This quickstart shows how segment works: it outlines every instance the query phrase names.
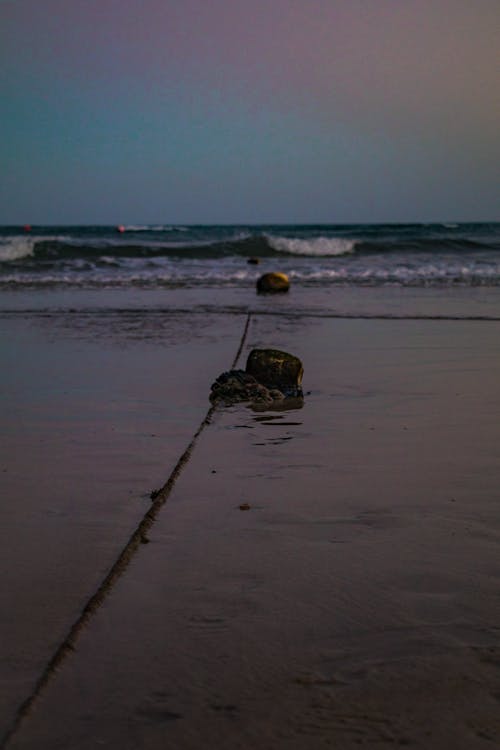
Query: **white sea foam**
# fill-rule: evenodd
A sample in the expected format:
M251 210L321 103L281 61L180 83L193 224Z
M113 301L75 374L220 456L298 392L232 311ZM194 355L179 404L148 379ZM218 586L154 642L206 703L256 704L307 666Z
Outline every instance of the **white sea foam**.
M121 231L128 232L169 232L171 231L186 232L190 230L186 227L182 226L170 225L121 225Z
M322 236L305 239L295 238L289 238L281 236L270 235L266 235L266 238L271 247L276 251L295 255L319 256L339 256L351 253L355 250L356 240L336 237L326 237Z
M27 257L33 256L36 238L32 237L28 238L24 237L10 237L0 239L0 262L16 260Z

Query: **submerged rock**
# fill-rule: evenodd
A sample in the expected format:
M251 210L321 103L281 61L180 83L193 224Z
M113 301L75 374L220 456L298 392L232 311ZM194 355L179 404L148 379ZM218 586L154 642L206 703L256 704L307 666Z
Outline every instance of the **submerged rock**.
M303 369L301 361L297 357L275 349L253 349L247 360L246 370L236 369L222 373L211 386L210 400L215 404L220 403L227 405L232 405L239 402L251 402L253 406L265 407L282 403L285 407L285 402L289 399L302 399L303 393L300 384L302 379Z
M260 293L265 293L288 292L290 285L289 279L286 274L279 272L270 272L262 275L257 281L257 291Z

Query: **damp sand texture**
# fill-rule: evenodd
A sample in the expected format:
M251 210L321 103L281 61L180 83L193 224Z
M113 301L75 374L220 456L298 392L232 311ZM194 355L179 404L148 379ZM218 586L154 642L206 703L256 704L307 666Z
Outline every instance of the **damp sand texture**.
M18 336L6 335L18 358L22 344L51 343L54 362L66 362L72 386L79 371L83 381L60 412L64 390L46 387L47 411L22 401L22 382L10 383L11 393L19 395L8 433L11 454L3 476L12 501L3 532L8 610L4 613L2 719L6 747L19 748L235 748L410 747L460 749L492 747L499 741L499 516L498 499L498 321L337 319L252 314L224 316L203 331L186 318L184 330L198 331L189 341L162 335L163 346L126 336L109 356L110 342L52 335L59 319L18 320ZM254 411L243 405L213 410L147 533L70 642L55 670L50 662L136 530L152 502L146 490L163 486L208 414L208 387L215 374L234 365L240 344L242 362L251 349L271 344L298 354L305 365L303 408L286 411ZM182 390L184 410L161 400L168 361L205 361L210 350L214 368L205 382L198 370ZM54 462L43 483L24 466L14 470L24 408L32 441L47 433L40 470ZM83 409L85 373L74 363L77 349L87 370L107 364L113 389L122 388L119 405L103 410L110 390L91 388L94 410ZM148 380L149 403L136 404L136 431L131 430L131 403L124 398L144 385L144 367L130 380L138 353L159 369ZM148 461L142 473L129 465L140 438L148 444ZM86 471L105 444L111 452L91 484ZM64 468L57 464L62 448L79 433L82 443L75 452L66 447ZM96 432L119 426L117 442L95 439ZM97 504L103 486L111 487L106 503ZM129 379L115 379L129 364ZM215 357L213 335L221 333Z

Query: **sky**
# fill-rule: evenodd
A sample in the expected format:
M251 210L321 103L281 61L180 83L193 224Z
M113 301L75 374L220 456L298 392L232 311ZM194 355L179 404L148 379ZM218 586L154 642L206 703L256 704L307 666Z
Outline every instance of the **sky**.
M0 224L235 223L318 223L500 220L500 0L133 0L0 0Z

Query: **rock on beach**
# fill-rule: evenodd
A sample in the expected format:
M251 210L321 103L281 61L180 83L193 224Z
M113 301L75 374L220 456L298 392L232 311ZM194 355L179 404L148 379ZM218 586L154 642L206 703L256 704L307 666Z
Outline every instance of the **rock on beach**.
M211 386L210 400L214 403L222 403L229 405L245 401L250 401L255 404L271 404L292 399L302 399L303 394L301 386L303 367L299 358L285 352L275 349L255 349L250 352L247 361L246 370L232 370L221 374Z
M247 373L243 370L231 370L221 374L211 386L210 400L215 403L220 402L227 404L236 403L242 401L258 401L268 400L268 390L263 386L259 384L255 378Z
M248 356L246 366L246 372L251 375L259 382L269 388L287 389L291 389L299 387L302 381L303 373L303 366L301 360L297 357L281 350L273 349L253 349Z

